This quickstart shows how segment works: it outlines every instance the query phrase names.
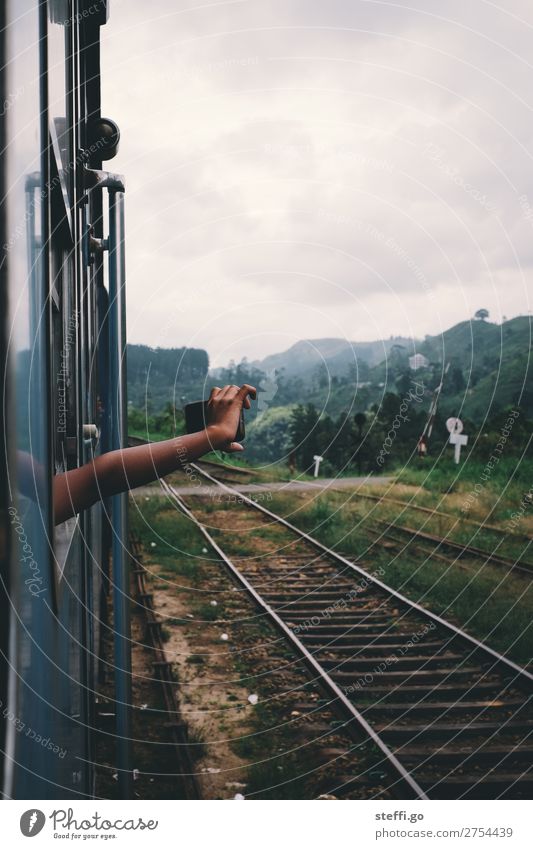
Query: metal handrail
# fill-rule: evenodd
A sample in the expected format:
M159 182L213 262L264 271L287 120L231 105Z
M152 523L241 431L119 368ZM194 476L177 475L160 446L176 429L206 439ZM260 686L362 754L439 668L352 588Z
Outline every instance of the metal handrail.
M111 504L113 535L112 544L114 634L115 695L116 707L116 746L119 787L122 798L132 798L133 790L131 738L132 721L131 716L131 633L129 575L130 561L128 551L127 492L112 496ZM101 179L98 185L107 185L109 198L109 235L108 239L109 303L108 323L109 329L109 400L111 417L110 450L121 450L127 446L126 353L125 260L124 235L124 185L122 179L110 174L110 180Z

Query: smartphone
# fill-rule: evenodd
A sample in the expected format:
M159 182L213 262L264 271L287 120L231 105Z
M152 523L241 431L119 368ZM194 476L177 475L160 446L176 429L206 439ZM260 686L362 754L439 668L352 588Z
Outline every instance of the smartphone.
M208 414L208 401L199 401L187 404L184 408L185 422L187 433L194 433L203 430L207 426ZM242 408L241 410L239 422L236 434L233 441L240 442L245 439L245 434L244 413Z

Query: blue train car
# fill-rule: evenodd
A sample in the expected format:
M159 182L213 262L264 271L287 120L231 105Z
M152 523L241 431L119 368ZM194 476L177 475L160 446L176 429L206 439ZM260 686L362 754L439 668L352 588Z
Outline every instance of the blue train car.
M125 496L117 496L54 528L52 496L53 476L90 461L95 454L124 445L125 365L123 179L101 168L117 152L119 128L100 114L100 30L108 20L107 0L10 0L1 10L1 234L0 337L3 425L0 440L0 497L1 615L0 619L2 794L7 799L87 798L95 794L94 755L99 683L106 669L114 675L117 704L117 763L125 796L129 780L129 662ZM114 657L102 658L101 639L110 594L114 601Z

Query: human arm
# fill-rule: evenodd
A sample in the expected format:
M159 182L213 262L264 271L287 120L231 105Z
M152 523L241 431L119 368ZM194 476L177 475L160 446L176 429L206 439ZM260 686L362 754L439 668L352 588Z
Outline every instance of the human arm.
M234 386L213 389L209 398L207 427L202 431L159 442L113 451L94 458L82 467L54 476L53 487L55 525L62 522L101 499L151 482L170 473L214 449L234 452L243 450L243 446L231 439L236 434L241 408L250 408L249 396L255 397L255 388L245 384L241 388Z

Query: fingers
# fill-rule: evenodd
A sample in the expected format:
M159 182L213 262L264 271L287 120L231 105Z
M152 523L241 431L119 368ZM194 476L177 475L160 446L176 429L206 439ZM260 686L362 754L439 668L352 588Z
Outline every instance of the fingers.
M243 384L240 388L236 385L227 385L221 389L214 387L211 391L209 400L213 400L215 393L218 398L230 401L236 398L240 398L246 409L250 409L250 401L248 396L255 400L256 395L256 388L248 384Z
M222 389L221 395L224 399L229 400L237 395L238 391L239 391L239 387L235 385L227 385Z
M255 400L256 394L256 388L248 384L243 384L238 391L239 396L243 399L243 403L245 399L248 400L248 396Z
M244 446L241 444L237 442L231 442L229 446L223 450L229 453L236 453L244 451Z
M220 387L214 386L211 390L209 397L209 401L213 400L221 391Z

